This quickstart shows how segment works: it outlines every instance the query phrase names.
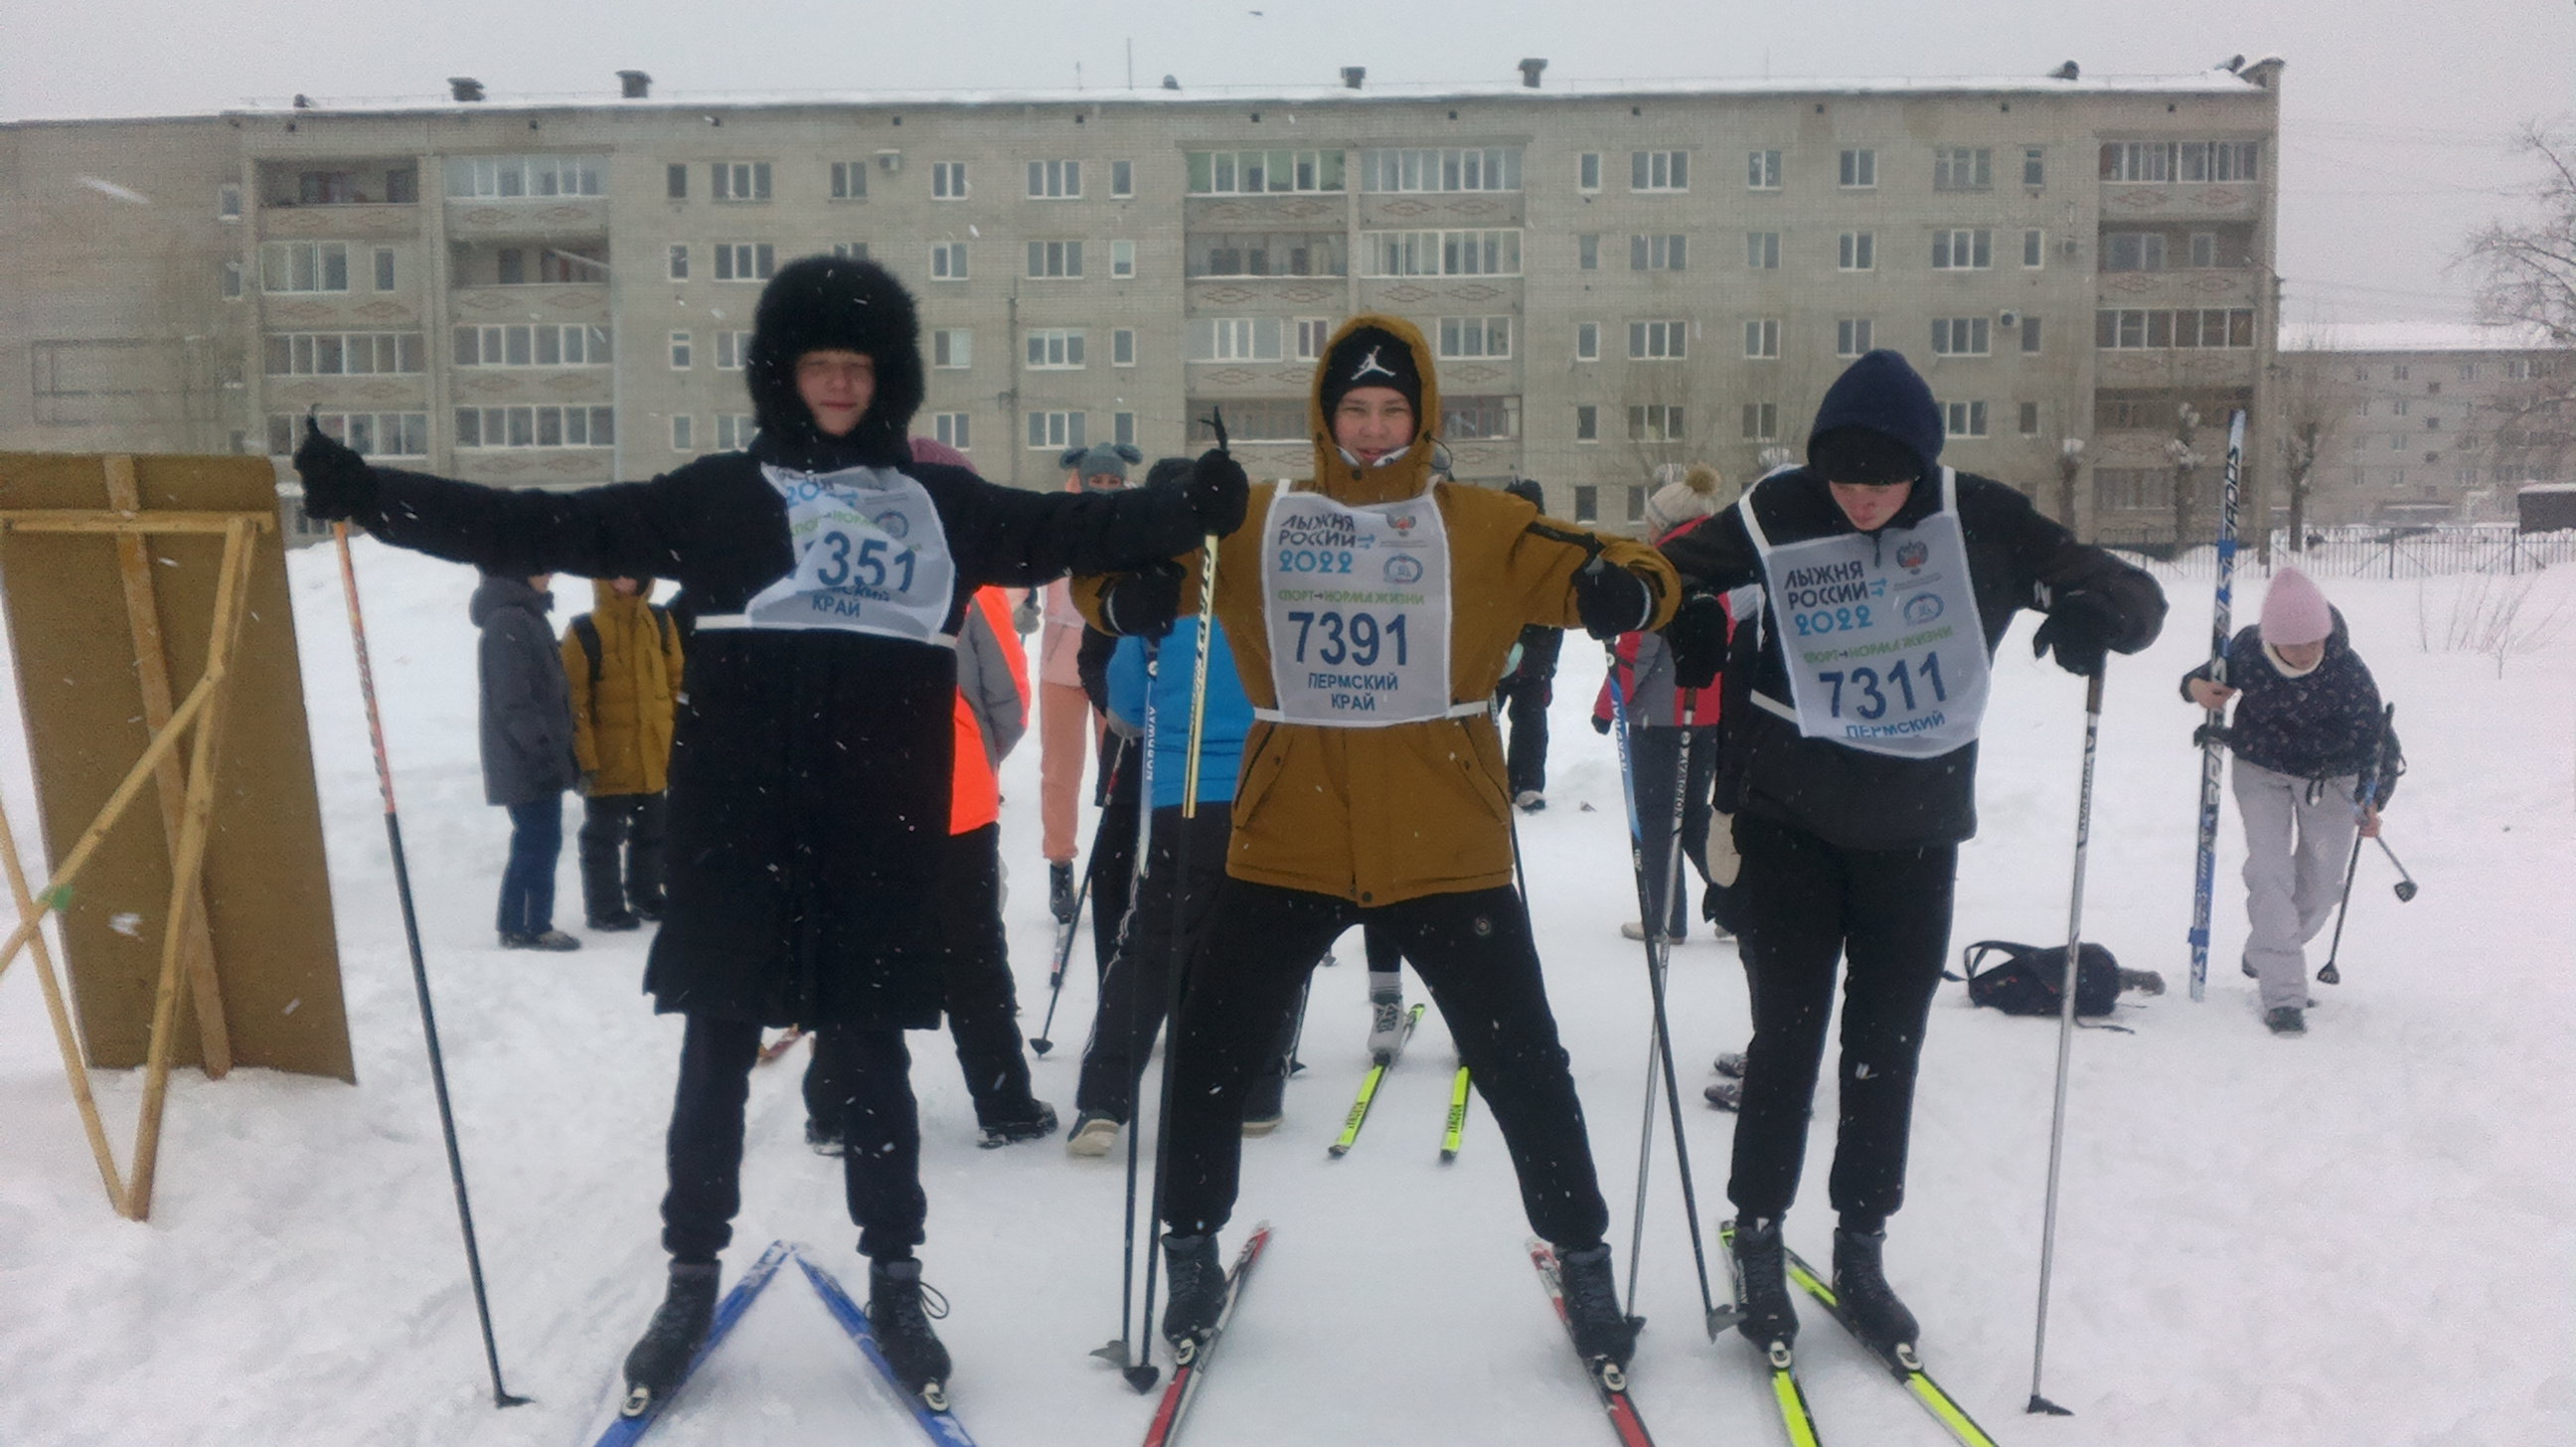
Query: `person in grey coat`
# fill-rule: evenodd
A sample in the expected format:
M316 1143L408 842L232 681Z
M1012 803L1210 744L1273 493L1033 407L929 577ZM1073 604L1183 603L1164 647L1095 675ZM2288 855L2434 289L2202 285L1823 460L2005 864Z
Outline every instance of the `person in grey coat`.
M578 950L581 941L552 927L556 871L562 843L562 795L579 783L569 691L557 640L545 616L551 608L550 575L523 577L485 573L472 597L468 614L481 633L478 655L480 751L487 801L508 810L513 832L500 887L497 925L503 949Z

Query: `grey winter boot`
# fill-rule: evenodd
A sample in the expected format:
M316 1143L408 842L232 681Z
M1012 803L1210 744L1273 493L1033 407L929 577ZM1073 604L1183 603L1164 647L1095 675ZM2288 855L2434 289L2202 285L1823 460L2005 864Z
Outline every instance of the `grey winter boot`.
M1176 1362L1186 1364L1214 1333L1223 1310L1227 1284L1214 1235L1165 1235L1163 1239L1169 1296L1162 1321L1162 1333L1172 1346Z
M1731 1244L1735 1260L1740 1314L1738 1330L1759 1347L1793 1344L1799 1325L1787 1282L1785 1252L1778 1218L1737 1222Z
M1560 1283L1573 1336L1580 1354L1589 1360L1606 1360L1624 1369L1644 1318L1627 1316L1620 1310L1608 1244L1604 1243L1579 1250L1558 1252Z
M952 1367L949 1355L931 1325L931 1319L947 1315L946 1300L921 1282L921 1262L910 1258L870 1262L870 1295L866 1310L870 1327L896 1378L936 1410L945 1410L944 1385Z
M673 1261L664 1298L644 1332L625 1358L624 1373L629 1388L621 1412L630 1417L641 1415L677 1387L711 1325L717 1301L720 1267L716 1262L692 1263Z
M1833 1287L1843 1315L1861 1339L1886 1355L1915 1343L1919 1329L1916 1319L1890 1288L1883 1273L1884 1230L1864 1233L1838 1228L1833 1237Z

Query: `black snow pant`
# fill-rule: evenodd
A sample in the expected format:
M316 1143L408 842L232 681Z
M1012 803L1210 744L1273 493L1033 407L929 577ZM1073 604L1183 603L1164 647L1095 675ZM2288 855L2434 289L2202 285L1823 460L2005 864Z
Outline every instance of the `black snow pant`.
M1513 797L1529 791L1544 792L1546 785L1546 760L1549 740L1547 712L1552 699L1552 678L1507 676L1498 683L1494 691L1509 726L1506 759L1507 780Z
M1015 983L1009 967L1001 910L999 826L995 824L948 837L941 881L944 1007L949 1031L980 1127L1030 1123L1039 1115L1017 1015ZM855 1036L828 1032L818 1036L803 1084L810 1117L826 1123L847 1107L847 1092L841 1083L850 1066L844 1058Z
M1689 740L1690 759L1681 835L1684 856L1706 884L1706 860L1718 750L1716 726L1665 727L1630 725L1630 757L1643 845L1642 856L1652 897L1662 908L1668 938L1685 938L1690 911L1686 876L1681 889L1673 889L1672 841L1673 808L1685 735Z
M1084 866L1090 875L1089 899L1097 976L1104 981L1118 949L1119 933L1131 905L1140 817L1140 793L1143 770L1142 742L1111 732L1103 742L1105 759L1094 799L1100 809L1089 861ZM1220 818L1229 815L1229 806L1218 805Z
M1608 1221L1566 1052L1560 1045L1521 900L1509 887L1436 895L1366 908L1336 896L1252 883L1228 876L1221 887L1193 963L1174 1036L1172 1111L1163 1190L1165 1223L1177 1234L1212 1233L1229 1219L1238 1191L1244 1101L1258 1072L1276 1056L1280 1030L1296 1009L1303 981L1326 944L1355 921L1383 929L1391 935L1433 996L1513 1158L1528 1220L1537 1234L1567 1251L1599 1244Z
M1178 804L1154 810L1146 873L1139 882L1111 966L1103 979L1077 1090L1077 1110L1104 1114L1122 1123L1133 1119L1135 1086L1142 1077L1167 1010L1175 945L1174 889L1180 888L1178 957L1187 962L1205 928L1209 909L1223 880L1231 826L1230 804L1202 802L1194 818L1184 820ZM1293 1014L1277 1043L1267 1074L1273 1080L1284 1079L1295 1023ZM1176 853L1183 831L1189 833L1189 868L1184 879Z
M607 919L629 911L658 916L664 905L663 857L668 797L662 793L589 796L585 801L585 816L578 837L585 910L589 920Z
M1829 1198L1846 1228L1876 1231L1902 1204L1917 1059L1950 938L1956 846L1877 851L1843 849L1792 825L1740 814L1734 820L1745 912L1738 948L1748 973L1754 1034L1747 1050L1740 1117L1735 1128L1729 1197L1746 1218L1779 1218L1795 1199L1828 1022L1833 1015L1838 958L1848 956L1841 1029L1840 1116Z
M763 1034L759 1023L687 1016L675 1105L666 1143L669 1186L662 1205L664 1248L679 1262L712 1262L730 1241L732 1217L739 1211L745 1100ZM818 1051L829 1047L839 1065L845 1189L850 1219L861 1228L859 1251L874 1258L903 1259L924 1239L926 1200L919 1179L919 1129L908 1077L909 1057L901 1030L825 1026L817 1039Z

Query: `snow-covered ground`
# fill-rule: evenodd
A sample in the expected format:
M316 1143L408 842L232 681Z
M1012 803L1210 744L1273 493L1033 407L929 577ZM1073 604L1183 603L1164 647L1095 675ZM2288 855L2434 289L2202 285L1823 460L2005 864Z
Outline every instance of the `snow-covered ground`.
M2419 651L2417 617L2456 583L2330 582L2398 714L2412 763L2388 832L2423 888L2401 907L2384 860L2364 858L2341 969L2300 1041L2269 1037L2233 964L2242 929L2231 814L2208 1002L2183 994L2197 759L2172 681L2207 649L2208 585L2181 581L2164 641L2113 669L2103 738L2086 932L2174 988L2077 1042L2045 1390L2075 1417L2024 1417L2056 1030L1940 998L1923 1066L1908 1209L1892 1223L1891 1276L1925 1320L1932 1369L2005 1443L2528 1444L2576 1442L2576 1111L2565 1081L2576 980L2576 637L2511 662ZM445 1045L508 1383L535 1405L494 1412L473 1324L332 559L315 549L291 561L358 1067L357 1088L246 1069L222 1084L175 1078L153 1221L119 1221L99 1192L28 968L0 982L0 1443L578 1443L597 1434L622 1354L659 1295L660 1144L679 1030L637 993L643 940L595 936L569 957L500 953L489 922L506 823L479 795L467 571L361 544L361 567ZM1490 1121L1478 1110L1454 1166L1436 1158L1451 1060L1436 1014L1426 1021L1349 1158L1325 1156L1363 1067L1364 987L1354 938L1319 980L1285 1128L1248 1146L1239 1228L1267 1216L1280 1230L1191 1426L1200 1443L1577 1443L1608 1439L1520 1252L1526 1231ZM1120 1169L1043 1144L983 1152L944 1040L914 1036L932 1214L927 1273L950 1299L956 1412L983 1443L1082 1446L1136 1441L1151 1409L1086 1353L1116 1333ZM1647 1032L1641 953L1614 930L1632 911L1613 752L1582 723L1600 663L1578 641L1560 683L1550 809L1521 822L1533 910L1626 1262ZM2081 738L2081 685L2028 657L2026 621L2000 655L1983 772L1983 834L1963 852L1957 940L2062 936ZM678 1443L905 1442L912 1433L793 1274L777 1281L654 1437ZM1649 1208L1636 1395L1664 1443L1768 1443L1780 1432L1743 1342L1704 1340L1669 1143L1659 1131ZM774 1237L804 1240L858 1281L835 1168L802 1147L796 1057L756 1079L736 1268ZM1709 1056L1742 1041L1745 1001L1732 949L1693 941L1677 954L1672 995L1693 1161L1709 1219L1721 1213L1730 1119L1698 1103ZM1943 1433L1812 1311L1805 1380L1831 1441L1932 1444ZM1047 931L1034 830L1035 747L1009 763L1010 925L1029 1027L1041 1018ZM1091 990L1077 967L1036 1079L1066 1113ZM1789 1236L1811 1258L1828 1249L1824 1131ZM22 743L0 729L0 779L34 850ZM101 1078L121 1154L139 1083ZM2576 569L2542 577L2532 605L2576 605ZM580 923L569 849L560 912Z

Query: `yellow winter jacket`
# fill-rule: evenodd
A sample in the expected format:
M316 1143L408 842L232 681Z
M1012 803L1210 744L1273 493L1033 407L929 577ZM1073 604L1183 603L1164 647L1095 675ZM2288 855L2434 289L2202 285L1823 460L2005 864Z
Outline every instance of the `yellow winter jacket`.
M1513 877L1510 808L1503 749L1491 713L1366 729L1254 721L1247 736L1235 799L1228 873L1243 880L1338 896L1371 907L1429 895L1507 886ZM1451 697L1454 704L1489 700L1525 624L1580 627L1570 580L1596 547L1609 562L1643 577L1657 596L1650 627L1668 622L1680 595L1676 574L1653 547L1542 518L1531 505L1500 490L1432 480L1440 404L1432 352L1412 325L1393 316L1362 314L1343 323L1325 353L1353 328L1374 324L1406 341L1423 382L1424 432L1398 461L1363 472L1341 455L1320 408L1321 375L1310 392L1309 417L1315 448L1313 481L1296 484L1354 506L1390 501L1434 489L1451 550ZM1277 707L1261 578L1261 529L1277 484L1254 484L1244 524L1220 542L1215 607L1255 709ZM1077 579L1075 599L1093 623L1104 623L1097 601L1111 578ZM1200 558L1187 556L1182 610L1196 610Z
M561 646L575 723L575 754L594 795L659 794L666 786L676 698L682 690L683 660L676 629L641 598L620 598L607 580L594 581L594 610L568 627ZM596 669L583 635L585 624L594 629L599 649Z

